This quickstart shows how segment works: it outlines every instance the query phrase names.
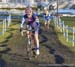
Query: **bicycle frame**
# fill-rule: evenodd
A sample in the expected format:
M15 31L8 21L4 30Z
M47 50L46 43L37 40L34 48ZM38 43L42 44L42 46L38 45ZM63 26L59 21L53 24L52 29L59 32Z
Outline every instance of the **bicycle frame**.
M29 30L29 34L28 34L26 33L27 39L27 46L26 44L27 48L26 47L27 51L27 54L29 58L30 60L31 58L32 51L31 53L33 46L34 48L34 45L35 41L33 40L35 40L34 35L31 30L30 32ZM22 30L21 35L24 36L24 32L26 32L28 31L26 30ZM29 35L29 38L28 36Z
M28 43L29 45L30 43L32 47L31 48L35 47L34 46L35 38L34 39L34 34L31 32L29 32L28 36L29 34Z
M30 40L32 40L32 44L34 42L35 38L34 39L34 35L31 30L30 32L29 30L29 34L28 34L26 33L27 37L29 35L28 42L28 44L30 44ZM28 30L22 30L21 35L24 36L24 32L28 32L26 31Z

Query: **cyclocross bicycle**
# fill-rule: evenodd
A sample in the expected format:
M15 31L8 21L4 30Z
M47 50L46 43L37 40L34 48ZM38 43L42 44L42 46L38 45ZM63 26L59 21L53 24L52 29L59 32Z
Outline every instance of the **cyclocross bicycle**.
M25 37L27 41L26 42L26 46L27 56L29 60L31 60L33 55L34 56L35 56L35 52L34 49L32 49L35 44L35 40L33 31L36 31L34 29L32 30L28 30L24 29L21 31L21 35L24 36L24 32L25 32L26 36L26 37ZM27 31L28 31L29 31L29 36L29 38L27 37L28 33L27 35L26 32Z

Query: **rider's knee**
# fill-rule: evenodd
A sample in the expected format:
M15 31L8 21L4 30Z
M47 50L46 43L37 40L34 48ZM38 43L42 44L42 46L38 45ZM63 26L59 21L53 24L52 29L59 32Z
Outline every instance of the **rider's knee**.
M35 35L35 39L38 40L38 34L36 33L37 34L33 34Z
M29 31L27 31L26 34L29 35Z

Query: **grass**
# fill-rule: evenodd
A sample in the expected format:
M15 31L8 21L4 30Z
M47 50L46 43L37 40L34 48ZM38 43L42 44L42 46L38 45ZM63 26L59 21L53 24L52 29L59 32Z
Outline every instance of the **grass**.
M75 26L75 17L61 17L61 20L65 22L65 25L69 25L67 26L71 27Z
M25 10L25 6L24 8L17 7L19 8L0 8L0 9L7 10L15 9L18 10ZM32 8L35 10L38 8L36 6Z
M4 42L5 40L6 42L6 38L10 36L10 33L6 32L7 33L2 34L3 24L0 24L0 43Z
M17 32L15 31L19 29L19 24L14 23L12 22L10 26L11 27L8 27L6 32L5 32L3 36L2 31L2 25L0 25L0 34L1 32L0 37L0 43L5 42L7 39L8 38L12 35L10 34L13 34Z
M72 39L73 41L73 36L71 32L69 32L69 36L70 40L69 39L67 43L67 40L62 32L61 33L59 29L55 27L56 32L59 40L63 45L67 47L73 52L75 52L75 45L74 47L75 43L73 46ZM74 38L75 38L75 37L74 36Z
M69 41L73 39L73 33L71 31L68 31L69 32L69 36L71 39L67 42L66 38L63 36L63 33L59 33L59 32L56 33L58 34L58 38L59 38L59 40L61 41L61 43L63 43L65 46L67 46L68 48L70 48L71 51L75 52L75 46L74 47L72 41ZM75 17L62 17L61 20L65 22L65 25L68 25L68 27L75 27ZM57 31L60 31L57 29ZM74 38L75 38L75 37ZM75 44L74 45L75 45Z
M7 42L10 37L11 37L11 33L7 32L5 32L3 36L3 34L1 35L0 36L0 52L4 51L8 48L6 47L2 47L2 43L3 43Z
M66 42L68 41L66 39L63 35L63 34L58 33L58 37L61 43L67 47L73 52L75 52L75 45L74 47L71 41Z
M12 35L8 32L5 32L4 35L0 35L0 43L5 42L9 36L10 36Z
M3 34L5 35L1 34L0 35L0 43L2 46L2 44L7 42L11 39L9 38L12 38L13 34L14 34L18 31L16 30L19 30L19 24L20 26L19 22L18 24L12 22L10 26L8 27L6 32ZM7 47L1 47L0 45L0 52L1 52L7 49ZM2 33L2 25L0 25L0 30Z

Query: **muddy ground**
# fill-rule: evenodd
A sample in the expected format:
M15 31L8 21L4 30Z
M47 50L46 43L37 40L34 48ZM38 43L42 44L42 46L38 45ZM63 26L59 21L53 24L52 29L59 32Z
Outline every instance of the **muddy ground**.
M36 58L34 58L34 57L30 60L27 59L26 50L26 37L22 37L18 29L16 33L17 34L14 34L12 38L6 43L3 45L5 46L9 47L7 48L9 49L1 53L0 58L0 67L75 67L74 65L75 63L75 53L71 51L70 50L70 49L62 44L59 40L57 36L57 34L55 30L53 25L51 25L49 30L47 33L42 26L41 30L41 34L39 35L40 41L40 55Z

